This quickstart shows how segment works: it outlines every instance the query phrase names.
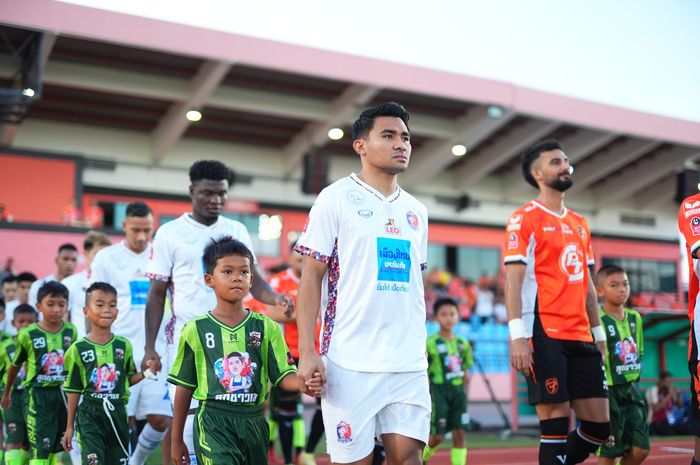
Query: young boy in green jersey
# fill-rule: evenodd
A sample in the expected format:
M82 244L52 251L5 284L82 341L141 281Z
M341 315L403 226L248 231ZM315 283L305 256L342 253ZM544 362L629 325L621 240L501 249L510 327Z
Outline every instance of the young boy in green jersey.
M61 386L66 376L63 363L65 352L77 338L77 330L73 325L62 320L66 312L69 292L64 285L56 281L51 281L42 285L37 294L37 308L44 318L40 321L28 326L17 334L15 356L8 371L6 387L2 399L2 408L9 408L11 404L10 394L12 386L22 366L26 362L26 375L23 384L26 391L24 401L28 437L30 449L30 465L49 465L54 459L55 454L63 450L61 441L65 428L67 414L65 400L61 391Z
M28 460L28 445L26 425L23 409L24 391L22 384L24 377L24 370L20 370L13 384L10 396L11 406L3 411L5 427L4 445L5 449L5 465L24 465ZM8 369L12 362L16 348L15 338L11 338L0 344L0 373L2 373L2 387L3 393L7 382ZM35 309L27 304L20 304L14 309L12 324L18 331L36 322L37 315Z
M609 391L610 418L611 430L614 437L614 443L602 445L598 451L600 465L614 465L619 457L622 465L639 465L649 455L650 449L646 410L644 400L633 384L639 381L641 369L641 360L644 349L642 329L642 318L638 312L625 307L630 291L628 278L623 268L613 265L602 266L597 275L596 285L599 298L604 302L599 312L602 324L607 333L607 352L605 358L606 379Z
M466 389L469 381L468 369L473 365L473 360L471 346L468 340L454 334L453 330L459 320L457 303L453 299L444 298L435 301L433 317L440 325L439 332L429 337L426 344L429 367L428 372L432 404L431 433L428 444L424 449L423 460L427 463L437 447L444 439L446 433L452 430L453 440L453 447L451 451L451 465L462 465L466 463L467 452L464 432L468 425Z
M204 249L205 284L214 291L218 303L211 312L189 322L183 327L175 362L167 380L177 386L174 402L172 429L172 457L175 463L190 464L190 456L183 439L184 424L193 397L199 401L194 424L195 453L198 464L215 465L264 465L268 463L267 448L269 437L268 423L263 415L263 406L268 394L268 381L288 391L300 391L294 362L283 338L280 326L271 319L246 309L242 302L250 290L253 260L251 252L239 241L227 237L211 241ZM316 392L321 392L320 374L310 382L309 387Z
M93 465L127 465L129 432L126 408L130 386L139 382L144 378L144 374L136 372L131 343L125 338L111 334L111 327L117 316L117 291L112 285L102 282L94 282L86 291L85 317L91 324L91 329L87 336L78 340L66 351L65 360L67 375L63 388L67 395L67 424L62 443L65 450L71 450L75 423L77 427L82 463ZM82 394L84 400L78 406Z

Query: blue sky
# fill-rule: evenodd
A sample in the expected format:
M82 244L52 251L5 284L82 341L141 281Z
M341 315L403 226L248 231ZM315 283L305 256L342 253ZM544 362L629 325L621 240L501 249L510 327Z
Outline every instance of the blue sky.
M191 25L476 76L495 79L537 89L638 110L700 122L700 1L692 0L595 0L574 2L561 0L432 0L360 0L341 2L324 0L243 2L224 0L198 0L196 11L188 0L60 0L68 2Z

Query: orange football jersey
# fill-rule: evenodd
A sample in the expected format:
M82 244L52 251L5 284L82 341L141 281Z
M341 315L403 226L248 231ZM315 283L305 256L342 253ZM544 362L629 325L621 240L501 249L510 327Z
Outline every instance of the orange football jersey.
M520 263L527 265L521 293L522 301L522 317L528 331L528 336L532 336L535 317L539 317L546 336L556 339L592 342L590 325L586 311L586 295L589 282L589 266L594 264L588 225L584 217L567 209L560 215L550 210L536 199L513 213L507 223L504 260L505 264Z

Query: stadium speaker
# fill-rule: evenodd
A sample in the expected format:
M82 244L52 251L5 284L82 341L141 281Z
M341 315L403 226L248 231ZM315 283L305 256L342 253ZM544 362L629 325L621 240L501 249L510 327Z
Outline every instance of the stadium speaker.
M306 194L319 194L328 184L329 157L320 152L315 151L307 153L304 157L303 167L302 192Z
M697 194L700 190L700 170L692 168L685 168L677 174L677 184L675 200L679 203L683 201L686 197Z

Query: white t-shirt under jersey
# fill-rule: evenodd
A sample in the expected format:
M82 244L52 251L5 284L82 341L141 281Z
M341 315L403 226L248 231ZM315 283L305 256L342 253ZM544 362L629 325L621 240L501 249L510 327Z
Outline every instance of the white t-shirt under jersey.
M31 285L28 294L28 304L29 304L36 308L38 293L39 289L46 283L52 281L56 281L56 278L54 274L51 274L35 281Z
M320 193L310 212L305 230L297 242L297 251L326 263L329 267L323 283L321 308L323 319L321 338L321 350L333 363L349 370L368 372L397 372L427 370L425 351L426 336L424 292L422 274L427 258L428 217L425 206L409 194L399 188L387 198L353 174L330 185Z
M178 342L180 332L185 323L208 312L216 306L216 298L213 291L204 284L203 250L212 238L218 239L226 236L230 236L246 245L252 251L252 244L248 231L242 223L220 216L214 224L207 226L195 221L188 212L178 218L159 227L154 238L153 251L148 263L147 274L150 278L170 283L171 291L171 308L173 321L167 326L166 331L169 344Z
M111 284L117 291L117 299L118 315L112 326L112 332L116 335L127 338L132 343L135 364L139 365L143 357L145 344L145 310L147 297L150 286L150 280L146 274L151 248L151 244L141 253L135 253L128 248L124 240L98 251L92 263L90 283L97 282L105 282ZM164 339L163 324L157 340L163 345Z
M83 310L85 305L85 292L88 285L90 272L86 269L67 277L60 282L67 287L69 291L68 310L70 318L70 322L76 326L78 333L78 338L86 337L86 329L85 318Z

